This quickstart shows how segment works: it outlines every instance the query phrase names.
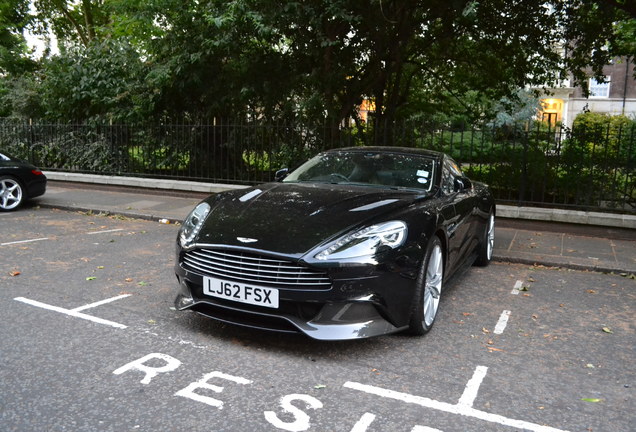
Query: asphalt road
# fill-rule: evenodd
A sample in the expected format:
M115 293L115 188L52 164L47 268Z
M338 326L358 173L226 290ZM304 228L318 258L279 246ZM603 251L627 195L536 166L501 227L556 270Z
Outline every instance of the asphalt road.
M399 335L337 343L318 342L302 336L268 333L219 324L194 314L177 312L171 306L177 288L172 268L176 225L35 208L0 216L0 431L367 431L442 432L465 431L630 431L636 423L634 404L636 337L633 317L636 304L636 281L622 276L510 264L492 263L488 268L472 268L445 287L436 327L422 338Z

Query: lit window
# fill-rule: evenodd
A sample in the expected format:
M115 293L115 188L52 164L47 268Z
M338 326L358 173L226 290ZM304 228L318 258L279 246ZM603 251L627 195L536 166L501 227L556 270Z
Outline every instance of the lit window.
M589 93L590 97L594 97L605 98L609 97L610 83L610 77L606 76L605 78L605 82L599 82L594 78L590 78L589 85Z

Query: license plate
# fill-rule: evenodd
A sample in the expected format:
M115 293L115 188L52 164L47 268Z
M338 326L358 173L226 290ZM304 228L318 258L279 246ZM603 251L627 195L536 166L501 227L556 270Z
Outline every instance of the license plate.
M272 308L278 308L279 304L279 293L277 289L257 286L249 284L228 281L207 277L203 277L203 293L206 295L233 301Z

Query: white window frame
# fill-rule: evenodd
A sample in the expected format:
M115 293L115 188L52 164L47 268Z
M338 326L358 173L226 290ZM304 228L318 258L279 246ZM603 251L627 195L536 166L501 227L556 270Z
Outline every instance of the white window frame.
M589 98L609 98L610 94L610 90L611 78L610 76L605 76L605 82L599 82L594 78L589 78Z

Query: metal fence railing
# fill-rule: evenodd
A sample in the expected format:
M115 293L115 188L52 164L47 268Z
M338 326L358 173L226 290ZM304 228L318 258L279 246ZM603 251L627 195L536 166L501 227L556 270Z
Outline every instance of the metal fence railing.
M291 167L322 150L330 148L376 144L426 148L446 152L456 159L470 178L490 184L499 202L530 205L602 210L625 213L636 213L636 126L597 128L593 130L564 130L545 127L502 127L442 128L424 123L392 125L388 127L325 125L314 127L283 124L236 123L206 123L131 125L79 125L38 123L11 119L0 119L0 150L31 161L46 170L182 179L226 183L252 184L272 180L274 171L282 167Z

